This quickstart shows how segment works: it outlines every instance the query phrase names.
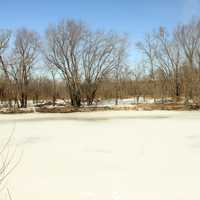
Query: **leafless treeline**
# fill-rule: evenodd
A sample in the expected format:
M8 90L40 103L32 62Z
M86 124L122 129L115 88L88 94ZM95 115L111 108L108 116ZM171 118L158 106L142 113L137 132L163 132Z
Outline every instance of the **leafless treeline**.
M145 57L145 61L150 69L149 80L152 87L152 96L156 97L160 97L164 99L167 95L173 97L178 101L183 96L187 104L189 100L193 100L199 102L200 98L200 21L194 18L190 23L183 25L178 25L174 30L172 34L168 33L163 27L160 27L159 30L147 35L146 36L144 41L137 44L138 48L142 51Z
M132 97L151 97L155 100L160 99L164 102L165 98L172 97L176 102L183 98L187 104L190 100L200 103L200 20L196 19L192 19L188 24L180 24L170 33L163 27L146 35L143 41L136 44L135 50L139 50L142 54L142 61L136 66L129 66L128 59L129 48L127 36L105 31L91 31L84 23L71 20L64 20L54 25L50 25L47 30L44 39L41 39L36 32L26 29L19 29L14 34L7 30L0 30L0 68L1 72L0 83L0 95L1 101L7 101L10 106L27 107L27 99L36 101L50 98L55 106L56 99L70 99L73 106L79 106L85 101L89 106L94 102L95 98L115 98L117 104L119 98Z

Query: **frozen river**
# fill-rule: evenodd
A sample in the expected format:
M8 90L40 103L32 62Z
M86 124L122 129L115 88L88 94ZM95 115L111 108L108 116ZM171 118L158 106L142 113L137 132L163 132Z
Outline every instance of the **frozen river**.
M0 140L3 141L13 132L12 145L16 146L17 151L16 156L23 152L21 160L17 167L8 178L6 185L9 189L12 196L13 200L54 200L58 199L73 200L200 200L200 112L142 111L114 111L111 112L75 113L69 114L34 114L12 115L0 115Z

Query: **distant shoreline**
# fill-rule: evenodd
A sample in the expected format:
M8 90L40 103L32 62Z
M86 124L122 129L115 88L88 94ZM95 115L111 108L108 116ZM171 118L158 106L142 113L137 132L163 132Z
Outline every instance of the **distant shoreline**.
M32 113L36 112L37 113L65 113L84 112L88 112L109 111L124 111L128 110L133 111L148 111L159 110L180 111L188 111L199 110L200 106L195 104L189 104L189 105L174 103L168 103L164 104L142 104L124 105L104 106L87 106L81 107L61 106L48 106L24 108L23 109L19 108L15 108L7 109L9 108L4 108L0 110L0 114L15 114Z

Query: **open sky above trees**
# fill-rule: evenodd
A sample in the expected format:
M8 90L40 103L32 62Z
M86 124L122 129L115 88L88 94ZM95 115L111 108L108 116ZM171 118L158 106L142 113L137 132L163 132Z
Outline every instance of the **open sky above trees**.
M186 22L191 19L192 16L200 16L199 10L200 10L200 0L170 0L166 1L160 0L99 0L38 0L7 0L1 2L0 23L0 28L4 28L15 29L21 27L25 27L33 29L41 34L43 34L48 24L57 22L63 18L71 18L84 21L92 28L97 29L104 29L127 33L133 45L139 40L143 39L145 33L151 31L151 30L160 26L165 26L170 31L175 27L177 23ZM133 61L138 58L138 52L129 52Z

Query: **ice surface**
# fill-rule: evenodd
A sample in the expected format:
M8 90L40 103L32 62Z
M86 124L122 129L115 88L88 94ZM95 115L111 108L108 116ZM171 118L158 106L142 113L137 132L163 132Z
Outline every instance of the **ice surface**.
M13 173L9 177L7 185L14 200L52 200L59 199L82 200L153 200L200 200L200 194L199 190L200 180L200 112L151 111L108 111L106 112L78 113L64 114L42 114L34 113L30 114L4 115L0 115L0 140L4 140L14 129L14 137L12 141L17 147L18 152L23 152L22 160Z

